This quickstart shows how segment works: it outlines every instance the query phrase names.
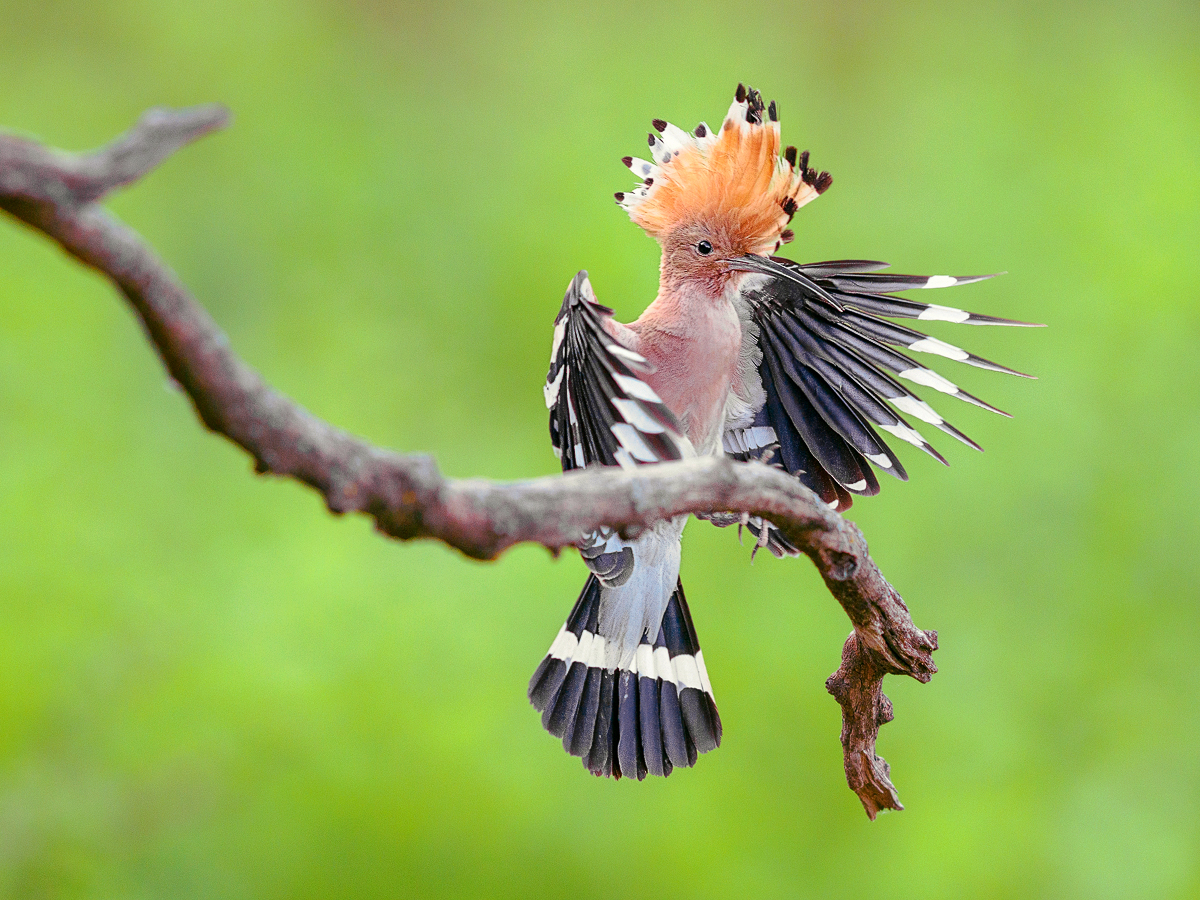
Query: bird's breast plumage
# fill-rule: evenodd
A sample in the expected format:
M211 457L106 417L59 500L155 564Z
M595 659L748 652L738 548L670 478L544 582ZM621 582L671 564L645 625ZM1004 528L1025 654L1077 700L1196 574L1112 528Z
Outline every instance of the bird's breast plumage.
M638 350L656 369L645 378L680 421L685 433L699 454L713 453L719 448L723 429L726 399L735 378L742 340L740 320L730 299L683 295L661 295L631 327L638 334Z

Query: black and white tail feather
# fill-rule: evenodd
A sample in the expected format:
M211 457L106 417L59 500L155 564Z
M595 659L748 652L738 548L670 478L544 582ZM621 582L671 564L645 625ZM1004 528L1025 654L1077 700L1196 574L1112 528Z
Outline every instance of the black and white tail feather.
M529 684L529 699L542 716L542 725L595 775L643 779L647 774L666 776L676 767L694 766L698 754L718 747L721 736L721 723L681 583L676 584L655 639L639 643L633 658L612 669L605 665L605 638L599 634L601 585L596 575L590 575L571 614Z
M667 775L674 767L694 765L697 753L715 748L720 742L720 721L678 574L682 518L664 523L629 541L605 527L582 537L578 547L591 573L571 615L530 682L529 696L547 728L596 775L643 778L648 774ZM686 458L695 454L673 415L641 376L654 370L644 358L616 342L602 324L613 311L597 303L585 271L572 280L557 319L545 392L552 442L565 471L595 465L627 467Z
M900 413L938 428L977 450L980 446L948 422L897 379L925 386L1001 415L1008 414L958 388L955 384L895 348L940 356L985 369L1025 377L1031 377L884 318L1038 328L1031 323L986 316L951 307L892 296L895 292L969 284L995 276L919 276L881 273L887 263L861 260L844 260L804 264L773 256L765 278L750 278L739 298L744 322L752 323L743 340L752 342L763 396L750 425L735 423L724 434L725 453L741 460L756 459L781 468L796 476L833 508L848 509L855 495L875 495L880 487L870 464L906 481L906 470L878 432L883 431L919 448L946 465L946 461ZM780 557L799 552L767 521L720 515L708 518L722 527L746 523L761 545Z

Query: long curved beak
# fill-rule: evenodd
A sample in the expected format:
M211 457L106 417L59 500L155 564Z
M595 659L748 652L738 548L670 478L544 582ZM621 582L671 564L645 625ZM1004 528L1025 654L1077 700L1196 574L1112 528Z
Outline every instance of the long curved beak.
M787 280L801 286L805 292L820 299L835 309L841 311L842 305L814 281L798 269L786 265L772 258L751 254L728 260L729 267L734 270L762 274Z
M813 281L802 272L796 270L769 257L761 257L754 253L746 253L744 257L738 257L730 260L730 269L745 272L757 272L762 275L773 275L777 278L785 278L808 287Z
M771 258L752 254L748 254L743 256L728 260L729 267L737 271L745 271L771 275L786 278L790 280L797 280L797 273Z

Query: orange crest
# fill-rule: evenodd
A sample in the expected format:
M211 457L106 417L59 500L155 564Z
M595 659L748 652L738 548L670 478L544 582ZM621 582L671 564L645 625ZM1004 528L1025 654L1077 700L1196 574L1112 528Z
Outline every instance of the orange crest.
M792 146L780 157L780 130L774 101L766 108L759 92L739 85L733 102L718 134L702 123L690 134L660 119L653 122L656 132L648 135L653 162L631 157L622 160L644 183L633 191L615 194L618 202L630 215L632 220L658 241L680 226L719 220L729 226L748 253L770 254L792 238L791 230L784 230L796 210L828 189L832 179L828 172L819 173L808 167L808 151L798 155Z

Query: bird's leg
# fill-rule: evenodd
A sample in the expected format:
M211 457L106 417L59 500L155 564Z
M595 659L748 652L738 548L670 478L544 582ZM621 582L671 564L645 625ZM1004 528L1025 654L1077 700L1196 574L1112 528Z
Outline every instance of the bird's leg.
M771 523L764 519L758 519L759 526L759 530L756 541L751 554L752 563L758 551L758 550L769 545L769 530Z

